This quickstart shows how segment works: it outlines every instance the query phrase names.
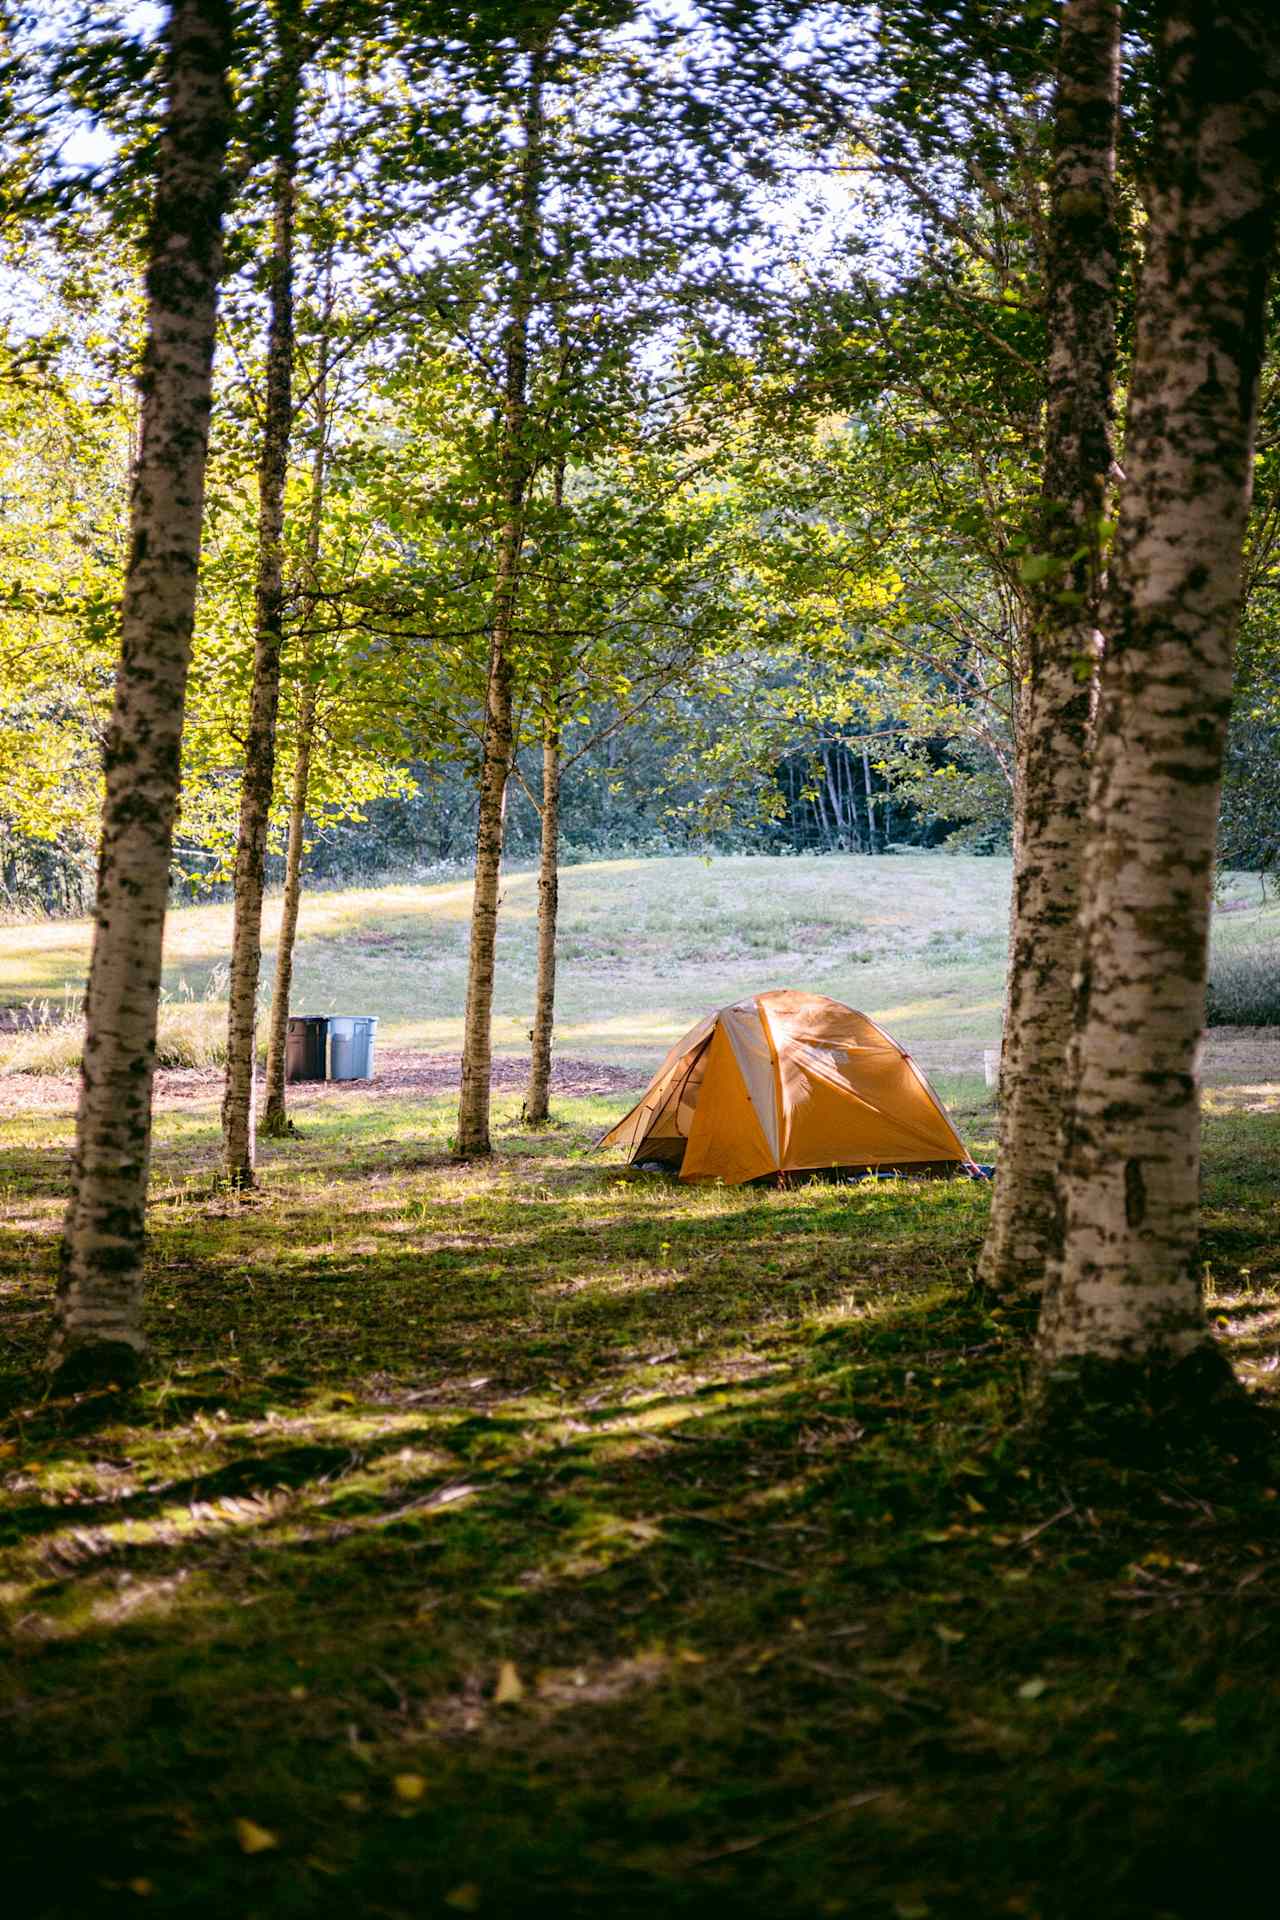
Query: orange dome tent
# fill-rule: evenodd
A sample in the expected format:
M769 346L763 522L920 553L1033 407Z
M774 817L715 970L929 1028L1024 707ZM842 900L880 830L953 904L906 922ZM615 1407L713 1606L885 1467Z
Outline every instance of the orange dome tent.
M933 1089L907 1053L867 1017L829 998L796 991L770 991L713 1013L694 1026L668 1054L640 1102L596 1144L626 1147L630 1161L666 1162L686 1181L719 1179L732 1186L770 1175L828 1169L973 1165Z

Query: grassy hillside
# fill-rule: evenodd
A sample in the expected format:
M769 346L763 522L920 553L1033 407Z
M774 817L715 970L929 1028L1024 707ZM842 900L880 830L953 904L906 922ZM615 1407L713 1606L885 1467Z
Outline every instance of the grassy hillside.
M907 1041L964 1041L971 1056L995 1039L1000 1006L1009 877L1007 861L972 858L850 856L780 860L747 857L604 862L570 868L563 874L559 1041L566 1050L648 1064L708 1007L773 985L809 986L853 1003L889 1023ZM317 894L304 902L295 974L294 1010L376 1013L385 1041L443 1049L460 1045L471 888L457 882ZM88 950L87 922L0 929L0 999L9 1003L76 990L83 980ZM525 870L505 880L496 999L495 1045L502 1051L523 1051L532 1017L537 876ZM217 993L229 950L232 909L221 905L179 909L170 916L164 985L171 995ZM268 953L278 924L279 901L266 912Z
M917 854L876 860L865 856L628 860L574 866L563 874L558 1044L561 1051L646 1068L704 1011L764 988L811 986L876 1017L936 1072L978 1073L983 1048L997 1044L1003 991L1009 875L1006 859ZM304 901L295 974L294 1011L375 1013L382 1043L456 1051L461 1035L471 885L452 881L315 894ZM0 1004L17 1005L79 991L90 945L87 921L0 927ZM495 1010L495 1045L498 1053L523 1054L532 1018L537 877L522 870L505 880ZM221 997L231 934L231 907L224 905L178 908L169 917L164 988L173 1001ZM1256 879L1241 876L1224 890L1214 936L1226 952L1246 952L1280 939L1280 903L1261 903ZM266 908L267 976L279 914L278 898Z

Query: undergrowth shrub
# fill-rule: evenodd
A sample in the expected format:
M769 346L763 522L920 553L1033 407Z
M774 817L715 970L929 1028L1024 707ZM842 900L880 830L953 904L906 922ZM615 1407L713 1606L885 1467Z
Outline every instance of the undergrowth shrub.
M1207 997L1207 1024L1214 1025L1280 1026L1280 943L1229 950L1213 954L1210 964Z
M83 1020L79 1007L50 1007L47 1003L30 1008L31 1025L0 1038L0 1075L27 1074L47 1075L69 1073L80 1068L83 1050ZM206 1068L222 1065L226 1058L227 1003L208 1000L181 1000L162 1004L159 1012L156 1065L168 1068ZM259 1060L265 1058L265 1039L258 1047Z

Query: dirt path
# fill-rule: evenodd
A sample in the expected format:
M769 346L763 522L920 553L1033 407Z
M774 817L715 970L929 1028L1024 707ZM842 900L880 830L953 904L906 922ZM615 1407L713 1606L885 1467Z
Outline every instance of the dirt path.
M429 1053L378 1047L376 1055L376 1077L370 1082L298 1083L289 1089L290 1104L316 1106L346 1099L353 1090L364 1096L392 1099L426 1098L458 1089L461 1057L455 1053ZM566 1098L641 1091L648 1078L647 1070L566 1057L553 1064L552 1092ZM44 1075L16 1074L0 1077L0 1113L33 1109L74 1110L79 1082L74 1074ZM157 1070L155 1104L159 1110L221 1099L223 1080L221 1067ZM498 1057L492 1062L494 1092L507 1093L522 1090L527 1079L528 1063L517 1058Z
M1201 1076L1212 1106L1241 1105L1257 1110L1280 1109L1280 1028L1213 1028L1206 1037ZM374 1098L413 1099L454 1092L459 1082L460 1055L378 1047L376 1058L377 1074L372 1082L300 1083L290 1090L291 1101L303 1107L344 1100L353 1091ZM554 1064L552 1091L564 1097L637 1093L648 1080L648 1068L565 1057ZM0 1076L0 1113L37 1109L74 1110L78 1088L75 1074ZM156 1106L162 1110L221 1098L222 1069L160 1069L156 1079ZM982 1049L969 1041L935 1041L918 1051L919 1064L928 1073L982 1073ZM528 1065L521 1058L495 1057L493 1064L493 1089L499 1093L519 1092L524 1086Z

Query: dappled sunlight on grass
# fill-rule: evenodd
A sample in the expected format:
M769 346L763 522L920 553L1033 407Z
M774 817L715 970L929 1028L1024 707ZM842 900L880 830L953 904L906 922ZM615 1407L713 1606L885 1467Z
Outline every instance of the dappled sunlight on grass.
M4 1845L16 1909L65 1920L150 1906L194 1920L374 1913L399 1920L458 1910L540 1920L736 1914L752 1920L1054 1913L1060 1886L1109 1920L1212 1911L1223 1843L1250 1868L1268 1862L1279 1750L1280 1508L1269 1478L1191 1460L1113 1475L1028 1448L1018 1430L1028 1325L987 1308L969 1286L990 1192L972 1181L811 1183L783 1190L683 1186L589 1151L626 1096L562 1101L557 1128L524 1135L514 1093L497 1100L494 1157L463 1168L449 1159L453 1095L411 1101L358 1088L295 1102L298 1138L262 1144L260 1190L242 1200L216 1188L217 1093L158 1113L147 1305L154 1370L136 1392L48 1401L39 1382L72 1122L69 1101L6 1121L5 1222L43 1224L0 1242L5 1571L10 1657L1 1707L16 1757ZM1264 1404L1280 1397L1280 1116L1231 1110L1207 1121L1205 1251L1214 1330ZM990 1159L995 1118L979 1075L944 1074L973 1152ZM1194 1902L1152 1898L1154 1859ZM236 1836L245 1819L274 1843L250 1854Z
M1250 1111L1265 1114L1280 1114L1280 1079L1253 1084L1237 1084L1205 1087L1202 1097L1203 1108L1206 1113L1215 1114L1236 1111Z

